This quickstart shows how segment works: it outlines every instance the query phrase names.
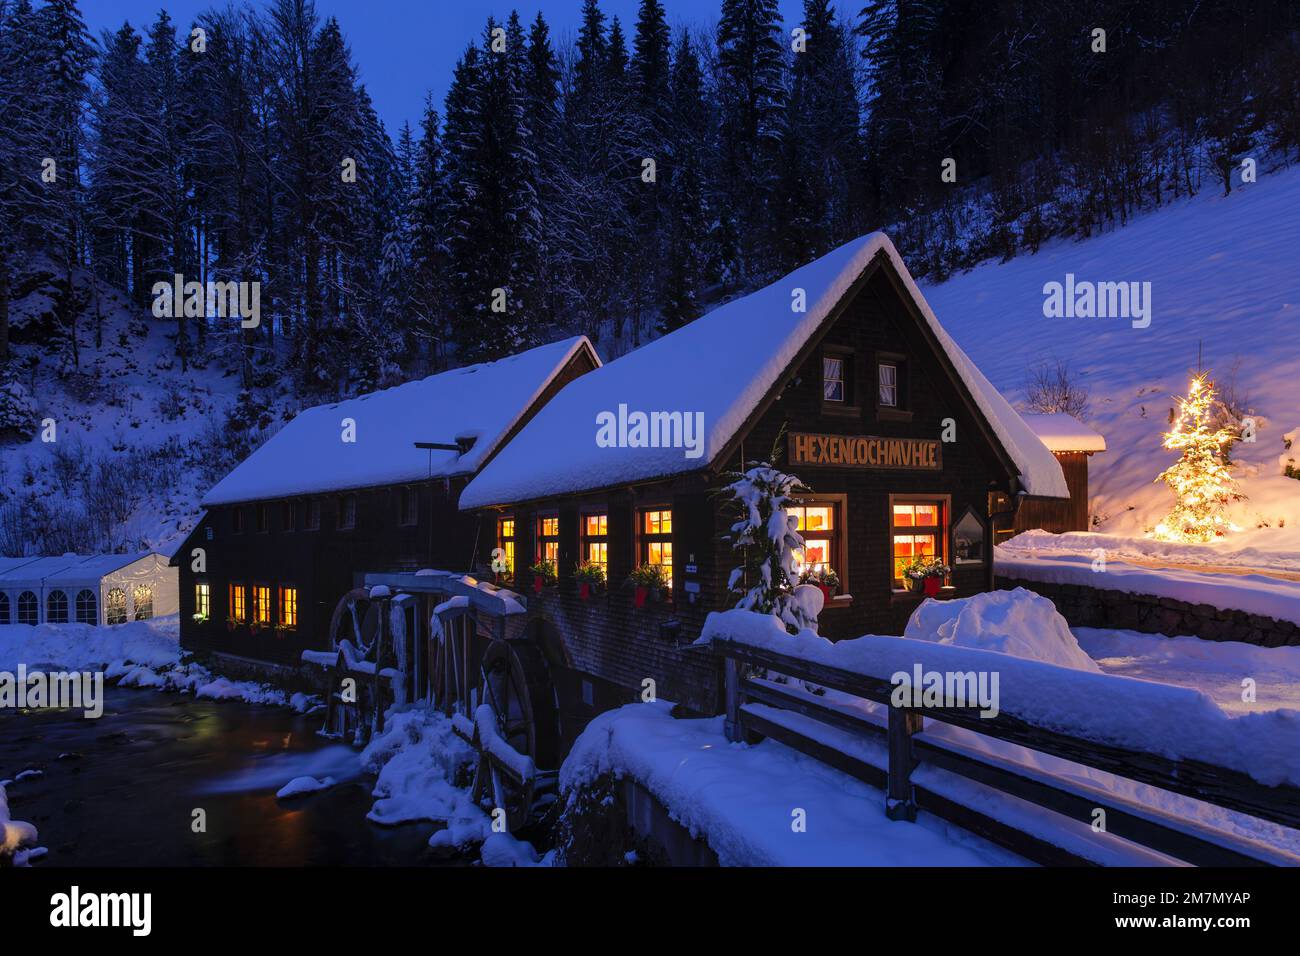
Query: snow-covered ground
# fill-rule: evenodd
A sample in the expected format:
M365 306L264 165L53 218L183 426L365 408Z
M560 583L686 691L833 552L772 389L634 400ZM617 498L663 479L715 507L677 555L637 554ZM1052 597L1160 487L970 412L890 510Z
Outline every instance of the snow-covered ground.
M288 707L303 713L319 703L314 697L300 693L289 694L269 686L247 681L234 681L215 675L198 663L182 662L178 616L173 615L119 625L99 626L80 624L0 625L0 670L15 672L21 663L30 671L103 671L105 678L122 686L177 691L211 699L240 699L248 702Z
M1300 270L1296 266L1300 237L1300 167L1288 168L1242 185L1225 198L1209 188L1193 199L1138 217L1125 227L1082 242L1059 240L1005 263L990 262L923 291L943 325L995 385L1014 402L1023 398L1028 369L1044 360L1064 359L1091 393L1088 424L1104 436L1109 449L1090 458L1091 512L1100 519L1098 531L1139 538L1167 512L1172 498L1166 486L1152 481L1175 457L1160 445L1174 395L1184 395L1200 351L1221 392L1230 382L1257 419L1257 441L1233 446L1234 470L1248 499L1233 507L1231 517L1242 530L1213 545L1192 547L1214 565L1224 553L1253 548L1300 564L1300 481L1283 476L1283 459L1300 457L1300 445L1288 451L1282 439L1300 426ZM1064 282L1068 272L1079 280L1151 282L1152 318L1148 328L1134 328L1128 319L1045 318L1043 312L1045 282Z

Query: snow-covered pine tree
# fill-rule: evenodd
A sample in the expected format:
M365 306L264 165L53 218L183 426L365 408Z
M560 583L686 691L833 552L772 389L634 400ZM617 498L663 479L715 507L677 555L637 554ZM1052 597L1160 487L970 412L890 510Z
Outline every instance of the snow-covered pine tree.
M721 105L719 190L724 260L736 270L732 278L743 286L763 274L768 269L766 239L770 234L768 207L774 184L773 175L777 125L785 99L783 79L785 48L781 39L781 18L777 0L723 0L717 30L719 100Z
M1182 452L1180 458L1154 480L1166 482L1176 497L1174 508L1155 528L1155 536L1162 540L1208 543L1231 528L1224 514L1229 504L1242 498L1227 465L1224 448L1237 436L1227 428L1216 427L1214 421L1215 389L1204 372L1193 377L1187 397L1177 399L1178 408L1173 426L1164 436L1164 448Z
M740 595L736 608L777 616L792 634L806 628L815 630L818 622L797 599L798 574L795 565L796 553L804 548L804 541L797 529L797 518L786 509L796 501L794 494L810 491L798 477L780 471L770 461L749 463L745 472L727 475L730 480L723 490L730 495L729 506L738 518L731 526L729 540L733 549L742 552L746 562L731 572L727 588Z

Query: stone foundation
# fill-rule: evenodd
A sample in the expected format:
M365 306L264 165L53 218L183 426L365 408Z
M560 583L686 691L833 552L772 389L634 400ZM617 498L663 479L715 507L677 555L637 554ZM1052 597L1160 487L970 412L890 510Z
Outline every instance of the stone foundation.
M1194 604L1169 598L1080 585L1039 582L996 576L995 583L999 589L1025 588L1049 598L1071 626L1122 629L1173 636L1190 635L1213 641L1235 641L1270 647L1300 644L1300 627L1294 623L1234 610L1220 609L1208 604Z

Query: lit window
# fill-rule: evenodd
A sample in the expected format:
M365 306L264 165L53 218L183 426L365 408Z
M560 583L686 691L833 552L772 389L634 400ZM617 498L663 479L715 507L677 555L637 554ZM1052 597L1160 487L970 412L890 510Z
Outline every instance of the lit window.
M589 514L583 516L583 537L582 558L583 562L601 567L608 571L608 514Z
M822 361L823 367L823 396L825 401L843 403L846 399L846 390L844 373L845 369L845 362L843 357L824 356Z
M247 621L246 588L242 583L231 583L230 588L230 599L229 603L230 615L238 624Z
M133 588L134 619L138 621L147 620L153 618L153 607L152 588L147 585L138 585Z
M121 588L113 588L108 592L105 610L105 623L111 625L127 623L127 599L125 590Z
M497 529L497 546L504 561L505 570L498 575L504 579L512 579L515 567L515 522L513 517L498 518Z
M557 516L544 516L538 518L537 545L537 560L541 562L550 562L558 566L559 552L559 520Z
M797 528L805 542L805 549L795 554L795 566L798 571L834 571L843 584L839 558L839 546L840 524L836 513L837 509L834 503L809 502L803 505L787 508L788 513L798 521Z
M97 597L95 592L89 589L81 589L75 597L75 613L77 623L97 625Z
M672 525L672 513L670 509L657 509L642 512L642 522L641 555L643 564L660 565L670 589L672 584L673 548L671 537Z
M944 507L942 502L936 501L897 502L892 505L892 534L893 580L896 587L903 587L902 569L919 557L942 559Z
M288 628L297 627L297 595L296 588L280 586L280 596L280 625Z
M271 622L271 590L269 586L255 585L253 589L253 623L268 626Z
M879 395L879 405L886 407L898 407L898 367L894 364L880 363L878 367Z
M210 585L206 583L196 583L195 588L195 613L204 617L208 617L210 613Z
M46 619L47 623L68 623L68 601L66 593L60 590L50 591L47 597L47 608Z

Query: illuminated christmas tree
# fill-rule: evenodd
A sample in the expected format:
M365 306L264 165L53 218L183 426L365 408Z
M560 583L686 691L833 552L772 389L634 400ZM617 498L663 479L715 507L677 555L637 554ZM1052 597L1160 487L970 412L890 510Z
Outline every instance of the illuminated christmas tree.
M1176 500L1173 510L1155 529L1155 537L1166 541L1206 542L1223 535L1231 527L1224 517L1224 512L1230 502L1242 499L1226 464L1225 447L1237 436L1229 429L1216 427L1211 419L1216 393L1205 373L1199 373L1192 381L1187 397L1178 399L1178 413L1170 431L1164 434L1163 446L1168 449L1181 451L1181 458L1158 476L1157 481L1164 481L1174 493Z

